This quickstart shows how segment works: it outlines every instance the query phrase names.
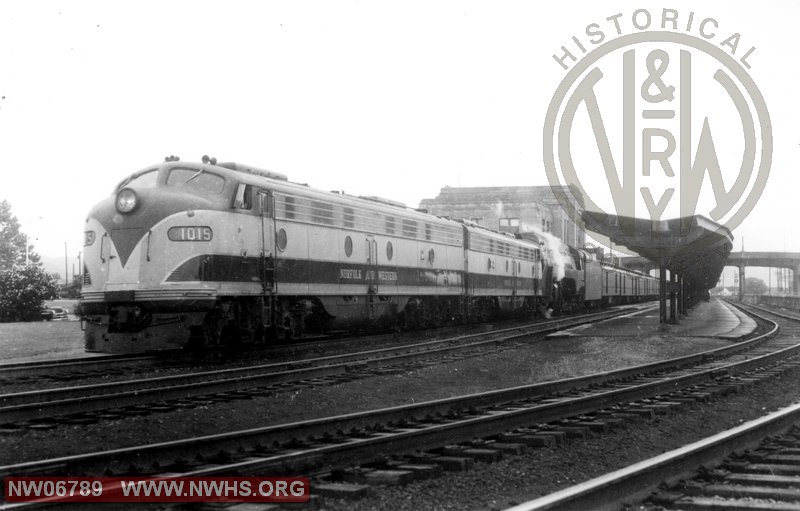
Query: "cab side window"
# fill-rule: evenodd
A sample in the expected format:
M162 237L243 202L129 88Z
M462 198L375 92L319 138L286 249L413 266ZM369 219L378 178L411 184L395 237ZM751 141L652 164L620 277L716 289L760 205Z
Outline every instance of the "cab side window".
M237 187L233 206L235 209L248 210L252 210L253 194L252 185L244 184L240 183Z

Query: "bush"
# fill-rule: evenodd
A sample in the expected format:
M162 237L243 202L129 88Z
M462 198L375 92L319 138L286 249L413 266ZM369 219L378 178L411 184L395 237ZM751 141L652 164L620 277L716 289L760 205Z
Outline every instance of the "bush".
M0 271L0 322L29 321L41 319L41 312L45 300L56 298L58 293L58 286L54 276L47 273L38 266L34 265L24 266L16 265L8 269Z

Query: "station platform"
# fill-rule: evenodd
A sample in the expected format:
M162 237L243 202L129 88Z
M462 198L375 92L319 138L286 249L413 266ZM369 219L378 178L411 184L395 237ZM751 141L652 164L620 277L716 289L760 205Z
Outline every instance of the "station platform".
M660 324L658 305L617 318L591 325L587 325L551 334L548 339L577 336L607 337L614 336L627 336L638 337L667 334L678 337L710 337L734 341L749 335L756 329L757 325L754 320L731 305L717 298L712 298L709 302L702 301L689 310L688 316L681 316L677 324Z

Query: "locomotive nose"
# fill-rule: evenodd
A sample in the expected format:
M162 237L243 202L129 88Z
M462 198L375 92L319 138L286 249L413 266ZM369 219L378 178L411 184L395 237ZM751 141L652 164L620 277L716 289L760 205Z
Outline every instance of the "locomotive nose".
M205 209L219 208L219 206L201 197L182 194L173 189L163 187L149 188L125 187L98 205L89 215L97 220L109 235L115 248L121 264L124 268L137 244L159 223L168 217L177 213Z

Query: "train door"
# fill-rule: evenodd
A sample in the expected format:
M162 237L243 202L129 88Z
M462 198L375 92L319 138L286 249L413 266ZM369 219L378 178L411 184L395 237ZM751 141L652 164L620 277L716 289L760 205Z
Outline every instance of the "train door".
M373 236L366 236L366 258L367 266L365 274L365 281L367 288L367 314L370 319L375 317L378 288L379 281L378 276L378 255L377 242Z
M275 275L276 260L278 253L276 249L276 239L281 237L276 231L274 208L274 199L272 194L265 190L257 190L257 198L261 227L259 265L259 272L262 286L261 307L262 324L266 330L277 323L275 294L277 290ZM283 237L285 245L285 231L281 231Z
M512 258L511 261L512 270L511 283L511 291L512 297L516 297L518 293L518 285L519 269L520 262L516 259Z
M470 253L470 232L465 225L462 226L463 240L463 249L462 253L464 254L463 287L462 296L460 301L462 318L467 322L469 322L472 315L472 303L469 297L473 295L474 291L472 288L472 280L470 277L469 257Z

